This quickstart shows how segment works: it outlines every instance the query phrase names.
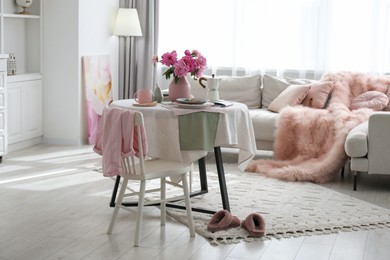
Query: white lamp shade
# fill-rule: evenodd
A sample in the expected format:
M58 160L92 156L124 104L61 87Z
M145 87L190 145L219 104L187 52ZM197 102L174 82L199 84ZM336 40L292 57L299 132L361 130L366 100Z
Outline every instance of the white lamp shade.
M136 9L123 8L119 8L114 27L114 34L120 36L142 36L142 33L140 24L137 11Z

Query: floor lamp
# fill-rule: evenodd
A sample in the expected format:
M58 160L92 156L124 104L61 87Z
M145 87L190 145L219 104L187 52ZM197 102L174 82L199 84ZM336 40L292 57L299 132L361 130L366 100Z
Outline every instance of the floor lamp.
M138 14L136 9L128 8L119 8L116 19L114 27L114 35L121 36L125 36L125 65L124 69L125 77L125 86L129 86L129 73L128 71L130 67L130 36L142 36L142 33L140 24Z

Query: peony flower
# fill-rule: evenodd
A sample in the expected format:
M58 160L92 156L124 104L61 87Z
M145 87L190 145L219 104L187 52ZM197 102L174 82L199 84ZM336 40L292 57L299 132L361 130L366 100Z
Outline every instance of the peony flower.
M190 71L189 66L183 59L180 59L175 65L174 74L178 77L182 77L186 76L186 74Z
M162 55L162 64L167 65L165 66L170 66L175 64L177 61L177 55L176 51L172 51L171 53L168 52Z
M156 55L152 56L152 60L151 58L152 64L156 64L158 61L158 57L159 56Z

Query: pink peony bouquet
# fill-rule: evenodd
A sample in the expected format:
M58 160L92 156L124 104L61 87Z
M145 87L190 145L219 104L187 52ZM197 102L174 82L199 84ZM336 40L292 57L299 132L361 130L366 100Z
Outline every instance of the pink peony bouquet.
M164 65L169 67L167 71L162 74L167 78L165 79L170 79L170 76L173 74L176 84L180 77L185 77L189 72L191 76L197 78L201 77L203 72L206 68L207 61L205 57L201 55L201 53L196 50L190 51L186 49L185 54L182 58L178 60L176 51L167 52L161 56L161 60L159 60L158 56L152 56L152 63L155 64L158 62L162 63Z

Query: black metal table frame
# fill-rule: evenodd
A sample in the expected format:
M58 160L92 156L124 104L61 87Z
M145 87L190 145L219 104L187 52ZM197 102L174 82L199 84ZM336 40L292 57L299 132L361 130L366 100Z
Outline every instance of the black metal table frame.
M230 208L226 183L222 157L221 148L219 147L214 147L215 162L217 167L217 170L222 203L224 209L230 211ZM198 191L191 192L190 196L192 197L197 196L208 193L207 175L205 159L204 157L198 160L199 171L200 181L200 190ZM116 197L120 182L120 176L118 175L115 181L115 183L111 198L110 207L115 207ZM213 214L217 211L202 208L192 207L193 211L211 214ZM185 209L185 206L174 204L176 203L167 203L167 207L170 207L180 209ZM137 202L126 202L121 205L128 206L137 206Z

